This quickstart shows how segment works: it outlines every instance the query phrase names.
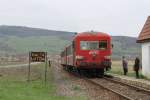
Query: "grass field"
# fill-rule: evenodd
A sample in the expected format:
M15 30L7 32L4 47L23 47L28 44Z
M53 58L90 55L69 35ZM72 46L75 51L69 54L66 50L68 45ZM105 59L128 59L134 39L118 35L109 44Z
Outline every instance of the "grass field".
M35 66L31 69L32 75L31 80L32 80L31 82L27 82L27 70L22 68L18 69L11 69L3 70L5 69L0 69L0 74L2 74L0 77L0 100L85 100L85 97L83 96L75 97L61 96L56 93L56 87L53 80L53 76L50 69L48 69L48 78L46 86L44 83L44 76L43 78L44 72L44 67L41 63L40 65L33 65Z
M123 73L122 62L120 61L112 61L112 69L108 72L111 73L118 74L119 75L123 75ZM127 76L134 77L136 77L135 72L133 69L134 61L128 61L128 71ZM141 78L147 78L143 76L141 72L141 71L140 69L140 74Z

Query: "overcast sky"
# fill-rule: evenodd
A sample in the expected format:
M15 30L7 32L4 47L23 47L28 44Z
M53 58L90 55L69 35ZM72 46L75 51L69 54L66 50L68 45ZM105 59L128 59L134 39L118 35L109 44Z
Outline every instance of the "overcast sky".
M33 27L50 29L53 30L59 30L68 31L79 32L93 30L97 31L106 32L112 35L117 35L138 36L138 35L142 28L145 22L145 21L150 14L150 0L0 0L0 25L17 25Z

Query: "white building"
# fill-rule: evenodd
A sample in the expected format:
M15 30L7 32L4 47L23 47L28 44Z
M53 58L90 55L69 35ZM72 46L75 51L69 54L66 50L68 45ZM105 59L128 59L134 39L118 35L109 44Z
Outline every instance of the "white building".
M138 43L141 43L142 51L142 71L143 75L144 75L150 78L150 16L149 16L140 34L137 40Z

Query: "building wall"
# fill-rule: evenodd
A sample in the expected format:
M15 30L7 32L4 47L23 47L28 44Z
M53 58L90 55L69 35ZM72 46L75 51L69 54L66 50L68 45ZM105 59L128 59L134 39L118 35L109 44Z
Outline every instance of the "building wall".
M142 71L143 75L144 75L148 77L150 77L150 42L146 43L142 43Z

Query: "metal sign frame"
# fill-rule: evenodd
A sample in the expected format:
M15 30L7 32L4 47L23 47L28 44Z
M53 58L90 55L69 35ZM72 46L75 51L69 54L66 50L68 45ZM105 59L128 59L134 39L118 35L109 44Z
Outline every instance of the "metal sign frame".
M48 62L47 56L47 52L29 52L29 60L28 73L28 82L30 82L31 70L31 62L41 62L45 63L45 76L44 74L45 78L45 83L46 85L47 77L47 60Z

